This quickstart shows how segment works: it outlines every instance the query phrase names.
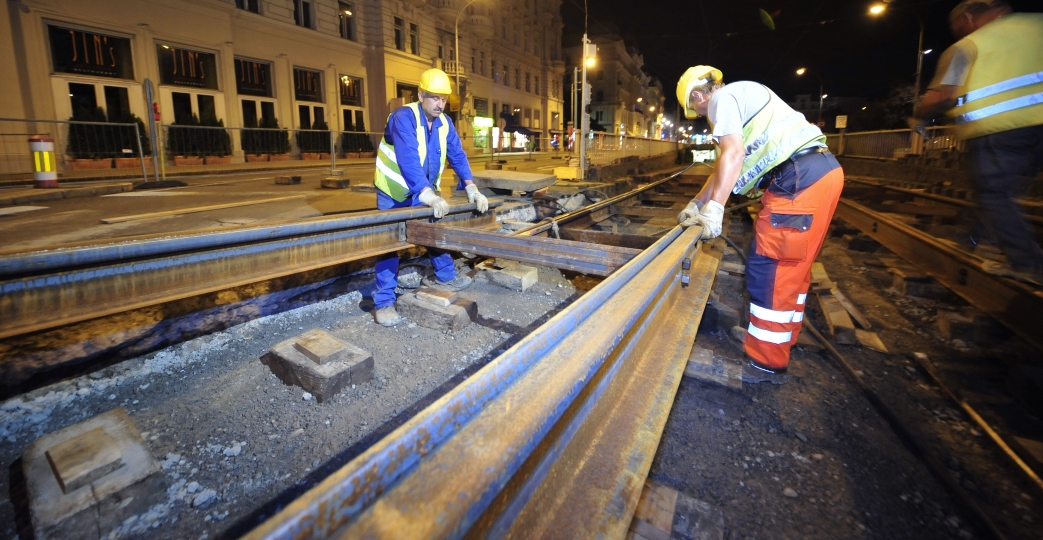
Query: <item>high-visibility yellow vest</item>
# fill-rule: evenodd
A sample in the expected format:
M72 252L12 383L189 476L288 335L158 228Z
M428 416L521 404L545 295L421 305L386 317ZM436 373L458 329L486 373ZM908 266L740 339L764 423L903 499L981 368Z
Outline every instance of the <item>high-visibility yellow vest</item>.
M1043 124L1043 13L1012 13L992 21L964 38L976 46L977 54L955 107L948 113L955 119L957 135L964 140L1009 130Z
M761 196L762 191L755 190L758 181L763 175L789 158L794 153L817 142L825 145L826 138L817 127L807 122L803 115L789 107L773 92L765 86L769 94L769 102L743 126L743 142L745 150L745 156L737 183L733 189L733 193L753 198ZM721 151L718 147L718 158Z
M383 137L377 151L374 183L375 187L395 200L401 202L410 196L409 187L402 174L397 162L394 146ZM419 101L406 105L413 113L417 123L416 129L420 162L422 167L426 164L427 152L427 137L426 122ZM449 123L443 118L437 132L440 148L440 163L438 176L434 182L433 189L438 190L442 173L445 169L447 153L447 139L449 131Z

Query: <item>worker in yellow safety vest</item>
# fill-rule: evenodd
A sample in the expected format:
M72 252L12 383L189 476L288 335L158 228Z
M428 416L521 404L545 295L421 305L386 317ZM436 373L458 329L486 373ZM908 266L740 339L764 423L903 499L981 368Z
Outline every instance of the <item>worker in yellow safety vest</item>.
M1031 186L1031 182L1043 167L1043 13L1013 13L1009 5L1001 0L964 0L950 13L950 27L958 41L942 54L934 78L914 110L914 117L924 122L945 115L954 122L955 134L965 142L969 151L985 229L999 244L1006 256L1006 263L986 259L981 266L988 272L1043 286L1043 253L1036 241L1035 234L1015 200ZM974 246L982 239L976 230L970 239Z
M440 69L429 69L422 74L419 87L419 101L398 108L389 115L384 134L378 148L374 181L379 210L425 205L432 208L435 219L441 219L449 210L449 205L439 194L440 180L448 159L459 179L457 189L465 189L469 201L480 214L488 211L488 200L474 184L471 169L457 133L450 119L442 114L452 90L448 76ZM395 308L399 259L396 253L382 258L376 265L376 286L373 295L375 321L383 326L394 326L403 320ZM456 292L471 285L471 277L457 274L452 256L429 249L435 276L424 278L424 284L439 289Z
M750 298L748 328L732 328L732 336L743 343L748 360L743 365L743 381L785 383L790 351L800 332L809 285L811 266L820 251L843 186L843 172L835 157L828 152L822 132L762 84L743 80L724 85L722 72L710 66L694 66L685 72L677 84L677 97L686 118L707 117L718 153L716 168L697 195L678 217L682 226L701 225L704 240L720 236L726 203L732 194L761 198L763 206L756 221L754 240L747 256L746 283Z

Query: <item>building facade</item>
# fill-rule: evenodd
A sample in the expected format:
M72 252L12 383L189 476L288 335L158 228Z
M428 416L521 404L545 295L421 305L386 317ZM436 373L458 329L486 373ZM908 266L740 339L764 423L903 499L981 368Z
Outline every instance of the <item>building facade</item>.
M594 66L588 67L587 81L591 86L591 123L606 132L643 137L657 137L657 119L662 114L663 96L661 84L643 71L643 57L636 48L627 46L621 38L615 35L591 37L591 42L597 45L597 56ZM569 66L578 65L581 59L581 46L565 48L565 57Z
M145 120L153 113L145 95L145 80L151 80L162 125L218 121L227 128L270 127L380 132L393 105L414 100L422 71L440 66L461 83L466 95L462 103L454 97L450 110L468 150L475 147L474 117L516 110L523 126L544 136L560 126L562 106L560 46L560 0L478 0L465 9L463 0L172 0L158 3L141 0L23 0L0 12L0 31L10 36L0 48L0 88L6 98L0 102L0 117L39 120L85 119L100 109L110 122L134 116ZM238 137L233 137L236 160L244 155ZM459 51L454 30L459 19Z

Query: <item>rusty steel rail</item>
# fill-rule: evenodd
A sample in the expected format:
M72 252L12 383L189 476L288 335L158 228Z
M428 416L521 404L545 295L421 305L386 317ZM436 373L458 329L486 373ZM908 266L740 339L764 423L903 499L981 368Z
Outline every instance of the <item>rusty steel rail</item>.
M83 246L71 246L0 254L0 339L17 336L162 303L360 259L410 247L405 241L404 222L430 216L432 211L428 206L264 225L229 231L219 230ZM469 217L475 208L472 203L453 206L450 221ZM476 219L494 220L490 214Z
M631 520L694 341L701 314L710 293L721 254L697 242L702 229L677 227L524 339L246 536L250 539L365 538L452 538L483 536L531 538L623 537ZM691 261L690 274L682 262Z
M980 208L980 205L972 201L919 191L914 189L904 188L861 179L849 178L845 178L846 182L856 183L864 186L877 188L892 192L941 203L962 208ZM1032 224L1039 226L1043 226L1043 216L1026 213L1022 213L1023 217Z
M1043 291L1015 280L986 273L981 266L983 259L970 255L942 242L922 231L873 211L858 203L842 198L839 203L835 215L859 229L890 250L929 275L977 308L995 318L1027 342L1043 351L1043 337L1038 328L1039 314L1043 312Z

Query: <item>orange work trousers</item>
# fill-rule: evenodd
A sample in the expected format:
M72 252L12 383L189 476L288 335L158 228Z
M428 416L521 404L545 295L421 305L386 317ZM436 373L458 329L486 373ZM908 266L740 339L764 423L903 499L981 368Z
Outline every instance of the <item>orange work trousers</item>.
M750 295L750 314L745 345L746 354L757 364L776 372L788 368L791 347L797 342L803 318L812 264L819 254L843 187L844 173L832 155L822 153L803 157L786 165L768 187L762 198L763 208L756 219L754 242L750 249L746 270L747 289Z

